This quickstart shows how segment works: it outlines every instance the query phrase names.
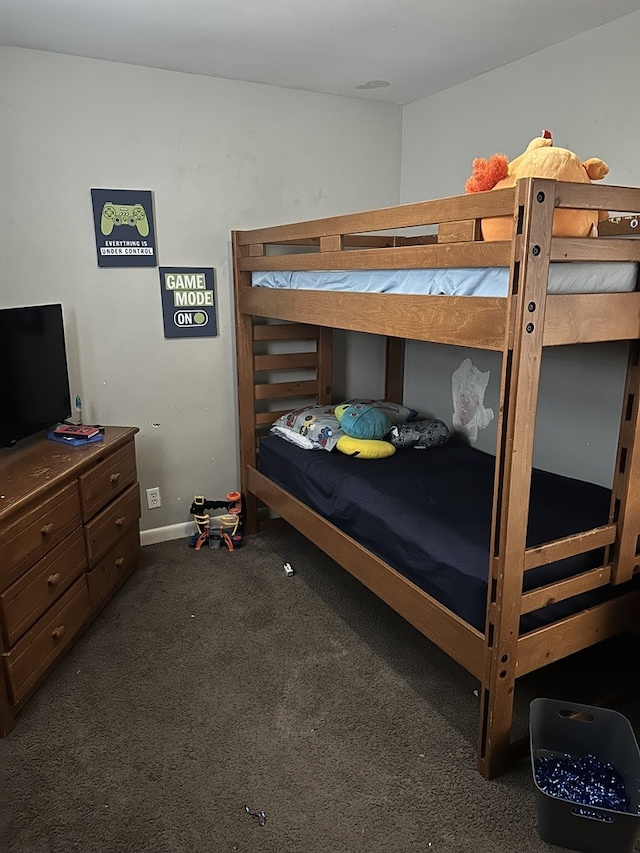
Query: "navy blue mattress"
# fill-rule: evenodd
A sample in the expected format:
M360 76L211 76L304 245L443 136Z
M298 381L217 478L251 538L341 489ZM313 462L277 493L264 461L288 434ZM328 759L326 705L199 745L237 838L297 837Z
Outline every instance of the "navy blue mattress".
M492 506L494 457L464 444L452 443L440 448L406 449L386 459L370 460L355 459L335 451L306 451L271 434L260 441L259 468L268 477L345 532L478 630L484 632ZM527 545L532 546L598 526L608 522L610 491L602 487L534 469L533 473ZM603 564L603 550L582 554L525 573L525 591ZM620 593L606 587L535 611L521 619L522 633Z

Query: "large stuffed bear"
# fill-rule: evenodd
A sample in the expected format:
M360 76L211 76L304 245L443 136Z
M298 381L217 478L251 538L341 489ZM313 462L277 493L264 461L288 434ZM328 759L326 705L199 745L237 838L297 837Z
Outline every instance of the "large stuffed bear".
M524 153L510 162L505 154L496 154L488 159L478 158L473 161L473 171L465 186L465 193L472 193L515 186L520 178L532 177L553 179L561 181L585 183L604 178L609 170L607 164L595 157L583 162L572 151L554 146L551 133L545 130L541 136L531 141ZM598 220L607 218L607 211L556 209L553 222L553 237L587 237L596 233ZM510 240L512 235L513 221L511 216L484 218L481 225L483 239L487 241Z

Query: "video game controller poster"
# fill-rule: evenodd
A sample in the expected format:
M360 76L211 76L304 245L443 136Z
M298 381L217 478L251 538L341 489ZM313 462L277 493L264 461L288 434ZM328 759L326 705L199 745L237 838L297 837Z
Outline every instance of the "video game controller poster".
M152 201L152 191L133 190L91 189L98 263L99 267L157 267Z

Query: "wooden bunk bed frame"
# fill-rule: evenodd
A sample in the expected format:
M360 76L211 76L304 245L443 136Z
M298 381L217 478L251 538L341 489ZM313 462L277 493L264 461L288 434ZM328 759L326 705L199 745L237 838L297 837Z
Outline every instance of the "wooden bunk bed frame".
M269 507L329 555L481 682L478 770L486 778L496 777L522 755L522 743L511 742L515 679L636 626L640 610L640 591L634 590L520 636L520 615L605 585L619 586L640 571L640 365L640 292L547 295L549 263L559 261L640 261L640 240L620 238L553 239L551 229L554 208L581 208L640 213L640 189L525 179L511 189L436 200L268 228L233 232L241 478L247 501L247 532L256 532L269 522L264 513ZM485 633L476 630L257 470L258 437L286 409L272 410L275 404L302 398L321 404L332 403L332 328L361 331L386 336L385 398L402 402L405 338L497 351L502 354L488 593ZM541 355L543 347L599 341L629 341L629 356L608 524L533 548L525 547ZM251 287L252 270L393 269L508 266L510 274L507 298L302 291ZM605 563L596 569L523 593L523 574L537 566L603 547ZM512 241L487 243L478 238L481 217L513 216ZM438 236L401 237L378 233L425 226ZM274 341L298 342L289 353L272 353ZM281 380L290 370L309 372L312 378ZM292 254L273 254L272 245L294 247Z

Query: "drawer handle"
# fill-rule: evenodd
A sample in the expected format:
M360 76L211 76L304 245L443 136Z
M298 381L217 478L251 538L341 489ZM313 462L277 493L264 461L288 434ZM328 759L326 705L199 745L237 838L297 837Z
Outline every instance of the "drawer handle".
M115 520L115 525L118 527L122 527L122 526L126 521L126 516L121 516Z
M57 586L61 579L61 573L54 573L48 577L47 582L48 586Z
M115 559L115 567L119 568L123 567L125 563L125 559L122 557Z
M47 536L51 534L55 529L55 524L53 523L48 523L42 527L40 532L42 536Z
M52 637L54 640L58 640L62 638L66 630L65 625L61 625L57 627L52 631Z
M110 475L110 482L115 485L116 484L120 481L121 477L121 472L117 472Z

